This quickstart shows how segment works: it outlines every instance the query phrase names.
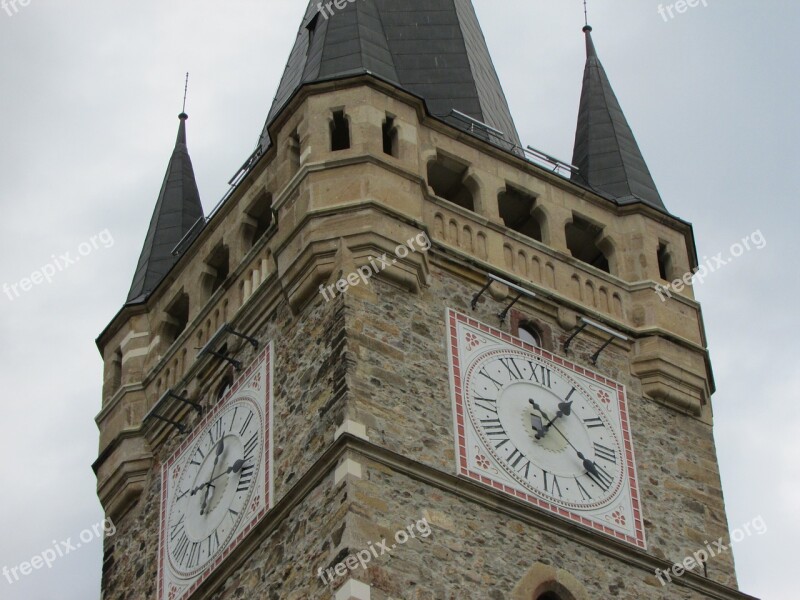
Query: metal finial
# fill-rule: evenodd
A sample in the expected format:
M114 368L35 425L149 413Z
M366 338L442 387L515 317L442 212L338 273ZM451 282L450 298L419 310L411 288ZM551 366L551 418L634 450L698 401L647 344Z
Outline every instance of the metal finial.
M184 96L182 113L185 113L187 94L188 96L188 84L189 74L187 71L186 75Z
M589 27L588 26L588 11L587 0L584 0L584 4L585 22L585 26Z

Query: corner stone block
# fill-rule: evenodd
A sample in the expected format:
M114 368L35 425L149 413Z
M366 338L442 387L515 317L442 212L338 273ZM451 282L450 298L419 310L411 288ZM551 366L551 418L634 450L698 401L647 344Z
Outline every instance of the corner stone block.
M371 587L357 580L350 579L335 593L335 600L370 600L370 593Z

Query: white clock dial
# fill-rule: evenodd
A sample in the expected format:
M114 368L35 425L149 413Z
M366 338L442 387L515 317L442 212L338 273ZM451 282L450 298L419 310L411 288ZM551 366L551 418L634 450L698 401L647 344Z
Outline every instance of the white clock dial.
M581 385L563 371L524 351L496 350L476 361L469 371L465 388L469 415L486 448L509 475L532 492L552 502L574 508L594 508L606 505L613 500L622 487L624 473L621 444L604 412Z
M226 407L201 434L187 457L170 512L168 524L168 547L169 559L176 572L189 575L204 568L228 542L236 530L254 491L254 476L261 468L264 439L264 429L261 417L251 401L243 400Z
M625 388L612 380L455 311L448 310L449 354L457 467L459 475L553 514L641 548L646 547Z
M162 493L160 530L158 600L187 600L266 514L272 503L272 344L246 369L214 407L206 414L162 468Z

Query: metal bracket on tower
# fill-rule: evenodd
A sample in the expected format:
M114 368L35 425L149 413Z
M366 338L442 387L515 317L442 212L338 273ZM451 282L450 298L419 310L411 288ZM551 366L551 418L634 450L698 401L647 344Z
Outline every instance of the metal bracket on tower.
M159 399L153 407L144 418L143 423L152 418L157 419L167 423L176 429L182 434L186 434L186 427L181 423L160 414L160 409L171 399L190 406L200 414L202 414L203 410L202 406L198 403L188 399L175 393L172 389L168 389Z
M497 315L501 324L504 323L510 309L524 296L531 298L536 298L536 294L517 285L489 273L487 277L487 282L481 290L473 296L471 304L472 310L476 309L479 299L489 288L494 282L504 285L517 292L517 296Z
M226 335L233 335L243 339L250 343L257 350L260 344L255 338L236 331L227 323L222 325L201 350L198 355L198 359L206 355L211 355L226 361L235 367L238 372L243 368L241 362L224 353L214 349Z
M586 327L590 326L609 335L608 339L590 358L591 364L596 365L600 355L615 339L622 341L628 341L628 337L617 331L584 317L581 317L581 324L570 336L565 342L563 349L566 355L569 351L569 348L572 342Z

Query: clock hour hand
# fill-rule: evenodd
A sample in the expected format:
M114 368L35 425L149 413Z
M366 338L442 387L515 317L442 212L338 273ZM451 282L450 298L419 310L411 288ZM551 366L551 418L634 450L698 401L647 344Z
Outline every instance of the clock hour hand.
M544 419L550 420L550 418L547 414L533 399L529 399L529 402L534 410L538 411Z
M213 482L231 473L239 473L242 469L246 461L244 459L240 459L235 462L223 472L212 479L208 482L197 487L192 490L191 489L192 495L200 490L205 487L212 486L213 488ZM189 492L185 492L184 495Z
M572 402L565 402L559 403L558 407L559 409L555 417L551 419L547 414L533 399L529 399L529 403L532 405L533 409L539 412L542 417L549 422L545 425L541 425L541 418L535 415L531 416L533 429L536 431L536 439L542 439L546 434L549 429L554 423L558 419L563 416L569 416L571 413Z
M546 429L540 416L531 414L531 425L535 432L536 432L535 437L538 440L545 436L546 433Z
M546 424L545 427L546 430L550 428L555 422L555 421L563 416L570 416L571 413L572 401L568 402L563 402L559 403L558 407L559 409L555 417Z

